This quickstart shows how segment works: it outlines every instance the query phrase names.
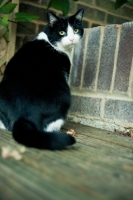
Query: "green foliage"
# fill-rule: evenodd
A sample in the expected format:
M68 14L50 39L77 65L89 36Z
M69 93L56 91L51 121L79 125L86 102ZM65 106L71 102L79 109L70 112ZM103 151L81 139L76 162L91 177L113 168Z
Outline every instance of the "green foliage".
M0 24L6 28L8 28L8 16L4 15L6 16L3 16L0 20Z
M115 5L115 9L116 9L120 8L123 4L128 3L128 2L133 3L133 0L116 0Z
M64 15L67 15L69 11L69 5L70 7L69 2L69 0L51 0L49 4L47 9L49 9L51 7L56 8L54 9L62 11Z
M21 22L19 21L23 22L21 21L25 22L24 21L30 22L30 21L38 19L39 17L35 15L32 15L28 13L19 12L15 14L15 20Z
M127 0L116 0L115 5L115 9L117 9L123 5L123 4L127 3Z
M9 17L8 15L12 13L16 7L17 5L18 4L11 3L10 4L8 0L0 0L0 25L5 27L6 29L5 36L7 39L8 31L8 24L10 20L9 21ZM39 17L28 13L24 13L18 12L19 13L15 13L15 18L14 20L16 21L11 21L15 23L24 21L29 22L33 20L38 19Z
M70 8L70 4L69 0L50 0L50 2L47 9L49 9L51 7L56 8L54 9L62 11L63 15L66 15L64 16L68 15L69 10ZM79 0L73 0L75 2Z
M17 5L18 4L10 3L8 4L6 4L0 7L0 13L4 14L8 14L12 13L15 8Z

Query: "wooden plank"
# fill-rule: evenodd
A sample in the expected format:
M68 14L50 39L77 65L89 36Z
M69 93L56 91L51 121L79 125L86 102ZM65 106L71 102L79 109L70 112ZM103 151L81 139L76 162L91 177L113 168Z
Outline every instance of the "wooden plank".
M103 141L114 144L121 146L126 147L133 149L133 138L127 137L129 136L124 136L121 134L119 134L116 132L105 131L105 130L95 128L86 126L83 125L69 122L70 123L67 123L64 127L64 131L66 127L66 129L71 129L71 125L73 128L78 134L85 135L92 138L97 139L101 141Z
M128 145L128 140L125 141L125 137L117 134L117 145L115 142L115 134L113 133L108 134L108 132L97 129L70 123L65 126L65 129L75 129L77 132L76 138L77 142L74 146L62 151L57 151L39 150L32 148L26 148L26 150L21 161L17 161L11 158L4 159L0 156L0 198L2 194L2 199L9 199L10 194L14 199L20 197L19 199L48 199L52 200L57 199L67 200L82 199L88 200L89 199L123 199L130 200L133 196L133 149L131 144ZM10 133L5 131L0 131L0 148L3 146L9 146L18 149L22 147L13 140ZM128 139L133 142L133 139L129 138ZM6 193L4 192L6 187Z

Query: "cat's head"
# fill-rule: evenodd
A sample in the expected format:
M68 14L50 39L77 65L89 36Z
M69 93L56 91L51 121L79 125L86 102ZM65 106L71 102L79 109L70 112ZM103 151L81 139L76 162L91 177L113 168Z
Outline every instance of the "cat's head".
M45 28L44 32L45 32L47 36L49 41L60 50L65 52L70 51L74 45L78 43L83 36L84 30L83 31L82 20L84 11L83 9L79 9L74 15L67 17L60 17L56 16L53 12L48 12L47 15L48 20L48 24Z

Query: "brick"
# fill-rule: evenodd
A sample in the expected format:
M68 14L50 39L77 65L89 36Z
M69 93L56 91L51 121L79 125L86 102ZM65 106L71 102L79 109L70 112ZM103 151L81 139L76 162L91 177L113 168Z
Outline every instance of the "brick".
M105 118L111 119L114 120L118 120L122 122L127 121L130 123L133 123L133 102L131 101L114 100L113 100L109 99L111 100L106 100L105 104L104 117Z
M71 1L70 4L69 14L71 15L76 13L77 11L77 4L75 2Z
M86 30L82 39L76 46L74 50L74 54L72 63L71 76L70 83L71 87L79 87L81 82L81 76L83 64L84 52L85 41L86 35Z
M42 0L42 5L48 6L50 1L51 0Z
M82 22L84 28L88 28L89 26L89 22L84 20Z
M40 4L41 2L41 0L28 0L28 1Z
M104 118L106 118L114 120L115 112L115 111L117 107L118 101L114 100L106 99L105 103L104 112Z
M126 5L131 8L133 8L133 3L127 2L127 3L123 5L127 6Z
M19 49L21 46L29 41L34 40L36 36L36 34L34 35L27 36L21 37L17 36L16 39L16 51L19 50Z
M35 33L36 25L34 23L28 22L21 22L20 24L24 25L22 26L18 24L17 29L17 33L20 33L26 35L30 35L34 33Z
M95 28L90 29L89 33L87 49L86 54L85 66L83 86L84 87L93 89L94 88L96 72L96 68L98 60L99 46L101 28L99 27Z
M92 27L91 25L92 28L99 26L102 26L100 24L96 23L92 23Z
M34 40L36 36L36 34L28 36L25 36L23 40L23 44L28 42Z
M103 9L106 11L109 11L116 14L121 14L121 9L119 9L115 10L115 3L109 0L110 1L106 0L95 0L95 3L96 7Z
M118 17L108 14L107 19L107 25L108 23L111 24L121 24L126 22L130 20L128 20L120 17ZM124 16L123 15L123 17L124 17Z
M39 31L37 32L41 32L44 31L44 27L46 26L42 25L39 25Z
M101 90L110 90L110 88L112 77L113 70L114 64L114 58L116 46L117 34L117 29L115 25L109 25L111 26L106 26L104 32L104 36L103 40L101 56L100 63L100 67L98 81L98 89Z
M79 0L78 2L82 4L83 3L87 5L88 5L88 0ZM89 6L90 4L94 5L94 0L89 0Z
M25 12L35 15L39 16L39 18L40 20L47 21L47 18L46 13L47 13L45 9L43 8L41 8L33 6L26 4L21 3L20 6L19 12L20 11L21 12Z
M122 9L122 15L125 17L127 17L131 19L132 18L133 20L133 8L129 8L124 6Z
M105 13L95 8L94 10L94 8L90 8L90 7L79 4L78 5L78 9L83 8L84 8L85 12L84 13L84 17L90 19L102 22L105 20Z
M99 11L100 10L95 10L95 12L93 20L99 21L100 22L104 22L105 20L105 12Z
M78 96L73 96L72 94L71 105L70 112L75 113L81 113L81 101L82 97Z
M133 51L133 24L131 21L130 23L126 23L122 25L121 33L120 38L119 47L117 63L117 67L115 80L114 89L115 90L123 92L126 92L128 89L129 83L129 79L131 67Z
M16 40L16 50L17 52L22 45L23 43L23 37L18 37L17 35Z
M79 96L72 96L72 103L71 107L70 112L74 113L78 113L84 115L86 115L94 117L100 117L100 111L101 103L101 99L99 98L94 98Z

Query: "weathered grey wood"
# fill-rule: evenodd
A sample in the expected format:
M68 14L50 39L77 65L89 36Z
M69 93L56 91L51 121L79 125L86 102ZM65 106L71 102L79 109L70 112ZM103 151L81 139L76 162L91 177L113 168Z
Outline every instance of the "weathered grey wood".
M125 137L115 133L109 133L106 131L69 123L64 127L64 131L70 128L76 130L77 134L76 136L77 142L74 146L62 151L55 151L39 150L31 148L26 148L26 150L21 161L17 161L12 158L4 159L0 157L0 200L19 199L29 199L64 200L73 200L82 199L86 200L91 199L102 199L100 200L109 199L124 199L128 200L133 199L133 138ZM0 131L0 148L3 146L9 146L13 148L20 149L21 145L17 144L12 138L10 132Z

